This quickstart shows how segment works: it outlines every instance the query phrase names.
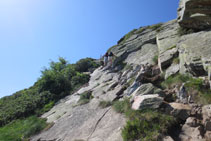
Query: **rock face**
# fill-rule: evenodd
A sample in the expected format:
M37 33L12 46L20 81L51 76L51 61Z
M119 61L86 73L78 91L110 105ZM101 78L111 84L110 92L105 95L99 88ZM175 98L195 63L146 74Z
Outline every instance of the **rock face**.
M163 102L163 98L161 96L160 98L158 94L147 94L149 95L137 96L136 96L132 105L132 109L136 110L149 109L155 109L159 108L159 107L162 103Z
M204 29L209 28L211 27L211 1L209 0L180 0L180 2L178 10L178 22L182 27L195 29L200 30Z
M200 32L184 36L182 36L179 44L178 44L180 52L179 59L180 57L180 73L184 73L183 74L188 72L195 76L202 76L207 75L207 69L209 65L210 67L211 62L210 58L211 50L210 46L211 42L211 31L203 31L201 32Z
M181 126L181 130L177 137L182 141L192 140L197 141L211 140L211 106L209 105L203 107L199 106L193 106L186 104L176 103L173 97L175 93L173 90L169 95L169 99L166 91L158 88L161 81L179 72L184 74L189 73L196 77L209 75L211 80L211 61L210 57L211 51L211 31L208 30L181 36L178 35L179 26L197 29L203 29L211 26L211 0L181 0L180 5L178 18L179 24L175 19L166 23L151 26L143 27L137 30L133 31L133 35L128 38L125 37L120 40L116 46L110 49L117 57L114 63L114 69L101 67L95 70L92 74L88 85L82 88L72 95L61 100L48 112L41 116L47 118L47 122L53 122L54 124L51 128L31 138L32 141L111 141L122 141L121 130L127 122L124 115L116 113L111 107L101 108L99 105L101 101L107 101L112 102L129 96L133 110L141 110L147 108L154 109L158 109L176 117L178 121L183 121L184 125ZM80 95L87 91L91 91L93 98L88 104L82 105L78 105ZM163 140L173 141L173 136L166 135ZM143 64L149 69L141 69ZM164 78L161 78L161 72L164 72Z

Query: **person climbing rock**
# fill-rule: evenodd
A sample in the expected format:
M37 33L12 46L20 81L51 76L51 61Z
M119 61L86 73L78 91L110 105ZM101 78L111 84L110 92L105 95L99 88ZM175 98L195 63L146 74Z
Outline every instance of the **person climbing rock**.
M105 52L107 53L103 56L104 60L104 67L106 67L108 63L108 52Z

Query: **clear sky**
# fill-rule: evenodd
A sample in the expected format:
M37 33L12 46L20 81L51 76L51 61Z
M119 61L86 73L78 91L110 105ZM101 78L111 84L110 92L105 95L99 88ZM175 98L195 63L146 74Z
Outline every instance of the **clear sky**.
M32 86L38 78L43 67L48 65L51 60L56 61L60 56L66 58L71 64L82 58L89 57L98 58L111 46L115 45L118 40L125 34L134 28L138 28L141 26L155 24L161 22L165 22L176 18L178 4L180 0L0 0L0 97L11 94L19 90Z

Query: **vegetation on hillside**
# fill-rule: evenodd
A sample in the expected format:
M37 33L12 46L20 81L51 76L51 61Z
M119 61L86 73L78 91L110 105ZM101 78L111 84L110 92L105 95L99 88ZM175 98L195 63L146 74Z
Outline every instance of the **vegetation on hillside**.
M211 90L207 88L207 87L203 80L199 78L192 78L194 77L187 75L177 74L173 76L171 76L161 83L161 86L165 89L173 89L177 84L177 86L181 86L182 83L185 83L185 85L188 95L191 95L193 97L194 101L194 102L205 105L206 104L211 104Z
M54 104L60 99L72 93L76 89L83 85L89 81L89 75L84 74L83 71L88 71L98 66L93 59L88 58L80 60L75 64L70 64L63 58L59 58L59 62L51 62L50 67L45 69L41 71L41 76L33 86L27 89L22 90L10 96L5 97L0 100L0 127L5 125L13 120L34 115L34 114L39 115L51 109Z
M125 100L115 102L113 105L114 110L119 113L124 113L128 119L128 120L125 126L122 130L122 136L124 141L144 140L148 141L149 140L157 140L161 134L167 134L168 128L169 128L174 125L176 121L174 117L169 115L167 115L155 110L149 110L151 109L145 110L140 110L136 111L131 109L131 105L129 99L125 99Z
M3 141L27 141L30 136L40 132L42 130L48 127L49 124L46 123L45 119L41 119L36 117L37 116L32 116L25 119L22 119L16 120L5 126L0 128L0 140Z

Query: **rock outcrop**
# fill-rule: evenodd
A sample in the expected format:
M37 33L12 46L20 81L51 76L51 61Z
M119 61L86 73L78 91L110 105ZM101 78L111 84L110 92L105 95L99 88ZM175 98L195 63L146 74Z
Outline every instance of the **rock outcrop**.
M178 73L186 74L188 73L196 77L204 77L209 75L211 79L211 61L210 57L211 51L211 31L207 30L180 36L178 33L180 26L188 28L198 29L202 29L210 27L211 21L211 0L181 0L179 11L178 20L173 20L166 23L143 27L137 30L134 30L129 38L124 37L119 41L117 45L109 49L118 57L114 63L114 68L100 67L93 72L88 85L82 88L75 93L61 100L48 112L41 116L47 118L47 122L53 122L54 124L51 128L31 138L32 141L83 141L87 140L92 141L122 141L121 130L125 125L127 119L121 114L115 112L112 107L102 108L99 105L101 101L113 102L126 97L129 98L132 106L131 108L135 110L150 109L156 109L174 116L179 122L179 132L176 137L167 135L163 135L163 141L178 139L182 141L191 140L198 140L202 141L207 140L211 140L211 106L192 105L188 103L182 103L176 102L175 98L176 92L173 91L168 93L160 87L160 83L165 79ZM82 105L78 105L80 95L88 91L92 92L93 97L88 104ZM142 70L143 65L147 67L146 71Z
M211 27L211 1L209 0L181 0L180 3L178 10L178 22L182 27L194 29L200 30L204 29L209 28Z

